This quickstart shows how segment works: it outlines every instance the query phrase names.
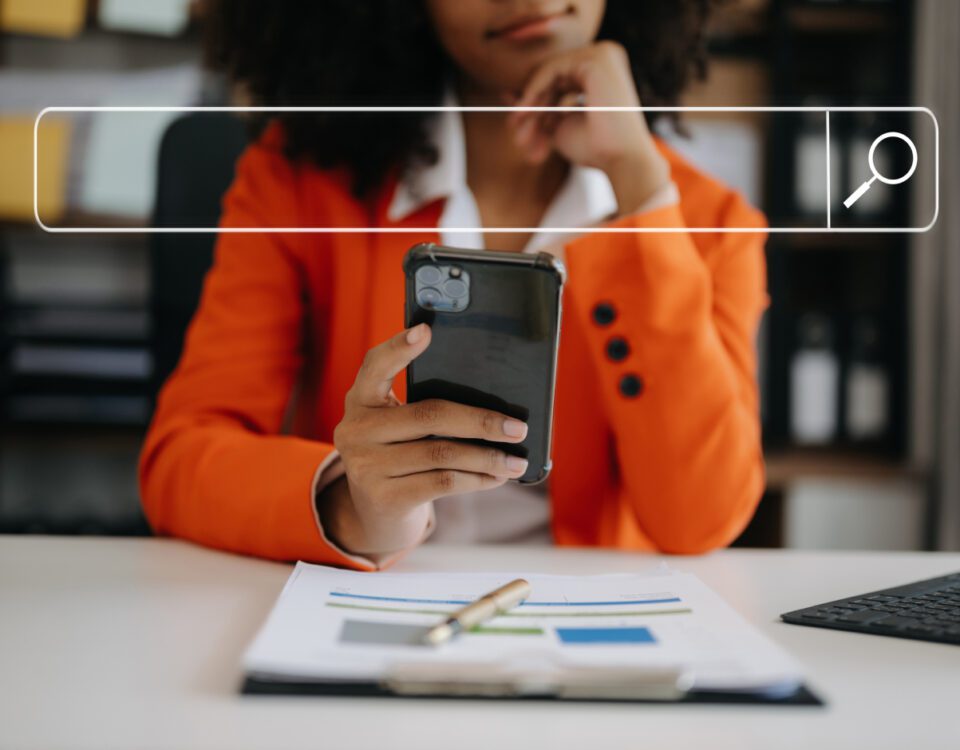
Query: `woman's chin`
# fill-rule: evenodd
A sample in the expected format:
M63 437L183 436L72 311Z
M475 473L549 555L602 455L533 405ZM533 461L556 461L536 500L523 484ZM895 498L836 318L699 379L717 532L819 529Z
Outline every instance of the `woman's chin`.
M495 53L489 56L489 65L480 65L476 71L478 80L487 89L520 93L536 70L549 60L559 55L589 45L560 38L554 38L537 44L514 45L498 48Z
M536 70L545 62L556 54L555 52L542 52L538 54L528 51L521 55L510 55L510 66L505 65L507 55L499 56L497 62L477 72L473 80L482 90L500 93L520 94Z

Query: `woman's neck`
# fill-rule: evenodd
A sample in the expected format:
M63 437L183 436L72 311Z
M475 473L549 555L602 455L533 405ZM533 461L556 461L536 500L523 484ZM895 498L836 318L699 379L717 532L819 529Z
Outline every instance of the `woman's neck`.
M559 156L553 155L541 164L531 164L514 143L512 133L507 123L507 113L463 113L467 182L478 205L484 226L537 226L567 175L568 165ZM462 106L503 106L497 95L465 85L457 86ZM529 235L499 234L487 240L487 245L506 249L521 250L525 245Z

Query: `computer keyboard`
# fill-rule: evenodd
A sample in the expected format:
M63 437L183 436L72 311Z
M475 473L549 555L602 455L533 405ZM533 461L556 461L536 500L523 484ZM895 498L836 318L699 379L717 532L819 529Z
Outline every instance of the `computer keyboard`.
M949 575L920 581L896 587L841 599L783 614L782 619L789 623L936 642L960 644L960 572Z

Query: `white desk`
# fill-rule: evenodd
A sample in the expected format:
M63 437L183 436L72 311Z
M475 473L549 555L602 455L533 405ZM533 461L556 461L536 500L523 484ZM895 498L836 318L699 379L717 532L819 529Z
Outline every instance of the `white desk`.
M960 554L829 554L731 550L702 558L670 558L670 565L696 574L800 659L808 671L810 684L829 702L828 708L798 708L432 701L376 699L243 697L238 694L240 657L286 580L290 567L226 555L167 540L66 539L0 536L0 748L230 748L484 748L514 747L591 750L602 748L833 748L960 749L960 648L785 625L777 620L778 613L825 600L960 570ZM646 570L659 559L611 552L530 548L448 548L428 546L410 556L397 570L494 570L584 573Z

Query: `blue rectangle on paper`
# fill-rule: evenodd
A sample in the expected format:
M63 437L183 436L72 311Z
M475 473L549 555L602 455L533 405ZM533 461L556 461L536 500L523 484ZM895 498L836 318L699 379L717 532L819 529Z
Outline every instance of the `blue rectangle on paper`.
M564 644L641 644L654 643L655 639L647 627L594 627L588 628L574 627L556 628L557 635Z

